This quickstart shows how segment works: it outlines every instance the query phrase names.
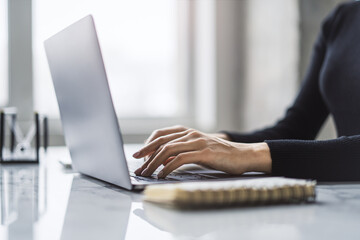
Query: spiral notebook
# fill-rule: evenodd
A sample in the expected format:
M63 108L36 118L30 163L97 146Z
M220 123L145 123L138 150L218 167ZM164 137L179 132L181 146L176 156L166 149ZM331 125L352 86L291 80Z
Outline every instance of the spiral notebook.
M146 188L144 193L145 201L156 203L166 206L178 208L193 208L217 206L246 205L262 205L267 204L290 203L312 202L315 201L316 195L315 189L316 185L316 181L309 180L295 179L280 177L267 177L265 178L247 179L224 181L188 182L167 184L151 185Z

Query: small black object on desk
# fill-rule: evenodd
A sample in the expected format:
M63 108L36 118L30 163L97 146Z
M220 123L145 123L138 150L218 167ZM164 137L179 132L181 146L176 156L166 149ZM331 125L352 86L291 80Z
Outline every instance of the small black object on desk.
M48 118L44 115L42 115L36 112L34 114L34 122L31 126L26 135L23 134L17 122L17 112L16 108L5 108L0 111L0 164L7 163L39 163L40 153L40 142L41 134L43 137L43 146L45 151L47 151L48 143Z

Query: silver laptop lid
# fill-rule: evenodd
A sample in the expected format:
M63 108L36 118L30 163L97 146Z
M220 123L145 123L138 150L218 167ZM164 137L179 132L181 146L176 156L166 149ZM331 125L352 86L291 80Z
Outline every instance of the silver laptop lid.
M57 98L59 106L63 129L66 143L69 148L74 168L79 172L126 188L131 190L131 183L123 148L123 143L111 96L101 52L92 16L88 15L45 41L45 48Z

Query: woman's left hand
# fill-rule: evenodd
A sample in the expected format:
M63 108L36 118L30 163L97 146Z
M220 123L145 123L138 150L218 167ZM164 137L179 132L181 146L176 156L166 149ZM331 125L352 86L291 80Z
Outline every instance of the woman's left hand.
M135 175L147 176L151 176L156 169L162 164L166 166L158 174L158 178L164 178L170 173L184 164L194 163L232 174L241 174L250 171L271 172L271 159L269 149L267 143L259 143L247 144L231 142L218 137L213 134L207 134L191 129L184 128L184 130L175 134L165 134L161 135L157 134L156 138L153 139L145 146L132 156L136 158L149 157L142 167L135 171Z

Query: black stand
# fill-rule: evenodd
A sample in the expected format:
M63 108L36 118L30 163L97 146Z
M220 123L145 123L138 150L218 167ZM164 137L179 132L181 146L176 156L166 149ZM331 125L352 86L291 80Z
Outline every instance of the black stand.
M9 163L39 163L40 153L40 145L41 131L42 129L43 142L44 150L47 151L48 143L48 119L47 117L36 112L34 114L34 122L25 137L22 132L17 122L17 113L16 108L5 108L0 111L0 164ZM8 141L5 140L8 138Z

